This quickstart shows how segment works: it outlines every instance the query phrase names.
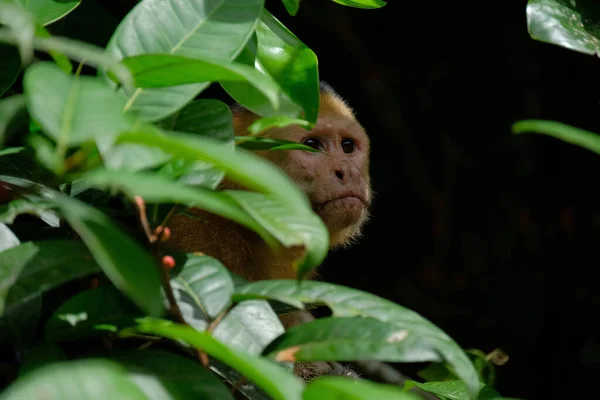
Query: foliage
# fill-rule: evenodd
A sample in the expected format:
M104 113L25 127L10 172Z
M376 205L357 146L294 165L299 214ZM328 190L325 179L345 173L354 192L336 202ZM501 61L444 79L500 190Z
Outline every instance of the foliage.
M415 399L420 397L406 388L329 375L305 384L291 372L291 362L376 360L384 362L432 362L446 371L438 382L417 383L423 389L447 398L482 398L495 392L477 364L442 330L412 311L368 293L327 283L303 281L303 277L322 262L328 250L328 231L290 177L251 151L315 151L297 143L261 138L263 130L295 124L310 129L316 121L319 103L318 56L264 8L264 1L142 0L127 12L103 48L88 42L75 31L55 37L54 22L77 17L86 8L77 0L0 0L0 8L0 229L0 346L15 356L1 369L5 386L0 399L32 398L95 399L229 399L232 386L247 398L300 399ZM246 282L233 275L218 260L202 254L165 253L169 218L194 206L232 220L257 233L270 246L303 247L305 251L296 263L298 280ZM249 136L235 137L230 108L218 99L199 98L210 84L219 84L233 99L264 117L249 127ZM276 315L316 304L327 305L334 315L284 331ZM367 9L385 6L381 0L333 0L341 5ZM248 190L219 190L225 176ZM283 0L287 12L296 15L300 1ZM452 397L442 390L452 378Z

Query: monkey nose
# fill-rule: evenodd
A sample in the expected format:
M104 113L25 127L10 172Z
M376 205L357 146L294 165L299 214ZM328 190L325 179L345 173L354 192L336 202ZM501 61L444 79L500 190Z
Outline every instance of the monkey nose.
M339 170L336 170L335 173L336 177L341 180L344 180L344 175L345 175L343 171Z

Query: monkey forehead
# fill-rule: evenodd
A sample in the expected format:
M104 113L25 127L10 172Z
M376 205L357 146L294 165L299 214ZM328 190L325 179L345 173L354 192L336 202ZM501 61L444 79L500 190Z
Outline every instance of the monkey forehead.
M319 116L316 124L311 131L297 125L289 126L285 128L272 130L268 136L279 139L295 140L299 140L308 136L313 135L322 137L325 136L338 136L341 138L349 137L367 144L369 142L368 137L364 129L355 119L342 115L325 114Z

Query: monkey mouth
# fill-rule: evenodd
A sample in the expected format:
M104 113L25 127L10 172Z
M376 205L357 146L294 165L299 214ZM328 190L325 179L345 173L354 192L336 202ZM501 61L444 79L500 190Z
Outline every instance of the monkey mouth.
M343 204L351 204L355 203L360 202L363 207L368 207L368 202L367 198L363 195L358 193L343 193L323 202L318 205L319 208L322 208L330 204L336 204L334 203Z

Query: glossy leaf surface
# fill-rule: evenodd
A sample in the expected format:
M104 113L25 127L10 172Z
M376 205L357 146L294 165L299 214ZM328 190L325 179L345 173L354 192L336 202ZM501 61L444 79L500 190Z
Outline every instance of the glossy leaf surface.
M464 382L457 380L456 381L432 382L421 383L414 381L407 381L404 388L409 389L414 386L416 386L423 390L434 394L444 399L453 400L470 400L471 398L466 387ZM478 400L491 400L500 396L494 389L489 386L481 384L481 390L479 393Z
M372 400L376 399L397 400L418 400L421 398L413 394L405 392L400 388L396 386L375 383L363 380L356 380L342 377L332 376L321 376L308 384L303 394L303 400L336 400L340 399L349 400Z
M150 255L140 244L125 233L107 216L100 211L77 200L64 196L57 196L53 201L59 209L61 213L86 244L98 264L116 287L122 291L149 315L158 316L162 314L164 310L161 296L158 266Z
M531 37L537 40L561 46L572 50L589 54L600 54L600 29L597 24L600 19L600 6L592 1L586 0L571 1L567 0L529 0L526 9L528 30Z
M304 385L300 380L280 366L269 360L231 349L216 340L207 333L199 332L188 326L179 325L168 321L160 320L144 319L134 330L139 332L158 335L175 340L182 340L195 348L203 350L209 355L236 369L262 389L275 400L300 400Z
M148 400L143 393L128 377L126 369L115 363L99 359L85 359L72 361L53 363L37 369L17 380L0 394L0 400L16 400L29 399L34 400L51 399L74 400L103 400L107 399L116 400Z
M0 223L0 252L14 247L20 244L19 240L9 227L4 224L5 223ZM11 274L8 270L9 276Z
M192 0L184 2L176 0L146 0L137 4L120 23L107 46L107 50L119 59L144 54L173 54L192 58L198 57L232 62L239 53L254 30L264 5L264 0L228 0L209 2L202 0ZM165 88L139 89L127 93L128 109L138 112L143 119L154 121L162 119L182 107L208 86L208 82L202 82Z
M375 9L380 8L386 5L386 2L381 0L331 0L334 2L342 5L351 7L355 8L368 9Z
M32 13L37 23L43 25L47 25L63 18L77 7L81 2L81 0L11 0L14 2L19 4Z
M600 154L600 135L589 131L558 122L542 120L523 120L514 124L512 128L513 133L519 134L526 133L535 133L544 134L578 146L594 152Z
M292 280L273 280L250 283L237 289L233 300L241 300L251 298L265 298L284 302L302 309L304 303L323 303L331 309L334 317L360 316L373 318L392 325L399 330L408 330L411 334L420 338L422 349L425 343L429 344L431 353L439 355L434 361L440 356L453 367L456 374L465 381L471 395L475 395L479 389L479 379L476 371L472 363L465 353L450 337L432 323L413 311L377 296L354 289L322 282L308 281L299 282ZM398 346L403 347L402 341L398 341Z

